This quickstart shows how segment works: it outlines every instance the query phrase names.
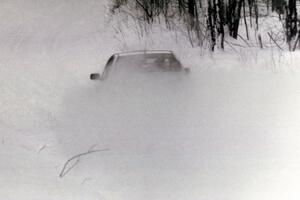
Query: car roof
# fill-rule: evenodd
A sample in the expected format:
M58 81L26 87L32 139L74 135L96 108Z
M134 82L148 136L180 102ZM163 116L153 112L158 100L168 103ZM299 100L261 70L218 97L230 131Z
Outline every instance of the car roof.
M132 51L117 53L113 55L120 56L124 56L135 55L150 54L173 54L173 52L169 50L141 50L137 51Z

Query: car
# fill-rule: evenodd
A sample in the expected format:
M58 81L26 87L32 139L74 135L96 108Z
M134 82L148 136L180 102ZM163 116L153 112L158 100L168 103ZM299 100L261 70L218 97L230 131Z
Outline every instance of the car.
M147 72L145 73L154 72L159 72L157 73L166 72L186 72L186 73L190 72L190 68L184 68L180 62L176 57L172 51L164 50L146 50L142 51L136 51L120 53L115 54L110 57L101 73L94 73L90 74L90 80L105 80L110 72L113 68L117 68L115 73L122 70L126 70L126 72L142 72L140 73Z

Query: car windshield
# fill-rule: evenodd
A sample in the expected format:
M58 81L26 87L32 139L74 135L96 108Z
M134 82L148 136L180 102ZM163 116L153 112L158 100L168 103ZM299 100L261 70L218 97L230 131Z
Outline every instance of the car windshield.
M125 55L119 56L119 57L116 64L120 67L126 66L127 70L129 68L140 71L146 72L167 71L180 71L182 68L179 62L172 53L146 53L144 54L129 55Z

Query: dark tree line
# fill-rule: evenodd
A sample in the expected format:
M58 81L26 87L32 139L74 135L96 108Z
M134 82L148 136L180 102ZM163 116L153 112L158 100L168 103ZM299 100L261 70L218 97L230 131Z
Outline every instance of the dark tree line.
M114 12L122 6L130 4L135 11L138 11L144 21L151 25L154 21L161 16L164 16L165 20L167 23L175 17L184 21L187 26L189 32L193 32L196 37L199 41L199 45L203 45L201 41L205 36L210 42L212 51L214 51L216 45L219 43L221 48L224 49L224 39L226 34L236 39L239 37L239 28L241 23L244 23L246 30L246 38L249 39L249 28L251 27L257 30L259 29L259 19L260 17L259 8L264 5L267 7L268 13L270 8L278 13L280 20L284 20L285 24L286 40L291 50L291 41L299 35L296 4L296 0L114 0L112 10Z

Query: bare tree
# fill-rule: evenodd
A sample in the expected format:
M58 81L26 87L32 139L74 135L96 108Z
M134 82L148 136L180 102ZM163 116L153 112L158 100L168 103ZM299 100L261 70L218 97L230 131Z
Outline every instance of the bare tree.
M259 9L262 6L266 6L268 10L271 8L280 13L283 9L285 12L285 25L287 42L290 43L293 38L298 34L296 0L113 0L112 12L125 5L131 5L132 10L136 13L138 19L144 20L146 25L154 23L156 19L160 22L161 17L163 15L167 28L171 29L174 24L174 18L184 23L191 43L192 45L196 39L199 46L203 46L203 40L209 38L211 46L211 50L214 51L217 42L220 41L220 47L224 50L224 38L227 33L226 30L228 30L228 35L236 39L238 39L241 17L243 17L246 33L247 40L250 40L250 33L251 27L258 31L259 25L259 20L260 16ZM250 28L248 25L248 18L250 22ZM285 1L289 1L286 5ZM205 37L207 33L209 37ZM253 18L255 21L253 24Z

